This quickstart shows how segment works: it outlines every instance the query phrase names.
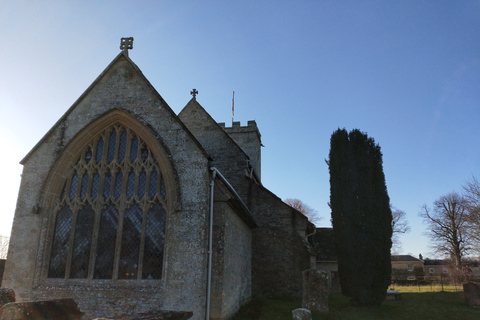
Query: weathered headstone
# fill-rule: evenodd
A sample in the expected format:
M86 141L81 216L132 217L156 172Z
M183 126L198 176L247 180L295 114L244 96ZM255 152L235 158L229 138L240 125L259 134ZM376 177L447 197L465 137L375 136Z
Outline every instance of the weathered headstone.
M5 288L0 288L0 306L2 306L8 303L15 302L15 293L13 289Z
M81 320L83 313L78 308L77 303L72 299L58 299L58 300L23 302L14 303L16 302L7 303L0 308L0 320Z
M292 311L292 320L312 320L311 311L307 309L303 308L299 308Z
M468 282L468 283L463 284L464 294L466 303L470 306L480 307L480 286L472 282Z
M136 315L121 315L117 317L113 318L97 318L92 320L123 320L127 319L132 320L185 320L189 319L193 316L193 312L181 311L151 311L153 312L134 314Z
M313 269L309 269L302 272L303 279L302 296L302 307L307 309L316 311L324 313L328 313L329 310L328 305L328 296L330 289L328 283L328 273L322 270Z

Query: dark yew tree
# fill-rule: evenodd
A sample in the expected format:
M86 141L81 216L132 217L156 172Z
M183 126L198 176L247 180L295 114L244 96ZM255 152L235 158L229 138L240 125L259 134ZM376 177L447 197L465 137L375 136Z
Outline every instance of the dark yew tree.
M386 292L391 280L391 264L390 255L392 231L392 214L384 176L380 146L375 143L374 139L356 129L349 133L344 129L339 129L332 134L329 158L330 185L331 191L330 201L335 248L338 259L338 271L343 295L348 296L353 304L364 306L379 306L385 300Z

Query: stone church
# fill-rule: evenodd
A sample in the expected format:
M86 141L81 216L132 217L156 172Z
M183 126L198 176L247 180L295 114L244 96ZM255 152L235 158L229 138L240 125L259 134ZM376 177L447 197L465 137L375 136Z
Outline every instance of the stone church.
M121 51L92 84L21 161L23 171L2 286L14 289L19 302L73 297L87 317L110 317L158 310L191 311L194 319L227 319L253 297L266 295L301 297L302 271L310 268L312 251L309 242L315 227L300 213L287 205L261 183L261 136L255 121L249 121L246 127L235 121L230 128L216 122L196 100L197 91L193 89L191 99L177 116L129 57L131 39L122 39Z

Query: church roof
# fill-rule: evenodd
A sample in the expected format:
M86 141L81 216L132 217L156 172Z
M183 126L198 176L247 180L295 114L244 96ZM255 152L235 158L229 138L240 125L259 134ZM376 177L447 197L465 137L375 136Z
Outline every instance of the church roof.
M394 262L420 262L423 261L410 255L392 255L391 257L391 261Z
M203 153L207 159L211 160L212 159L208 154L203 147L170 107L163 98L143 74L136 64L128 57L128 52L124 50L118 54L104 70L83 93L64 114L28 153L19 163L24 164L28 159L38 148L53 132L69 115L75 109L78 104L88 96L91 91L95 88L108 72L112 70L119 61L126 60L133 68L149 88L161 102L165 108L185 131Z
M335 252L334 241L334 233L333 228L317 228L314 237L314 248L316 255L317 261L337 261L337 257Z
M448 265L451 263L447 260L439 259L426 259L424 260L424 264L425 266L444 265Z

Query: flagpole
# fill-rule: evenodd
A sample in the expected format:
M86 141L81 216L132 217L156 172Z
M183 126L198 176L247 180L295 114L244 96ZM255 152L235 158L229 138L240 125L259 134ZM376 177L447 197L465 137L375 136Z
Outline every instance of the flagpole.
M234 92L233 90L232 103L232 125L233 127L234 117Z

